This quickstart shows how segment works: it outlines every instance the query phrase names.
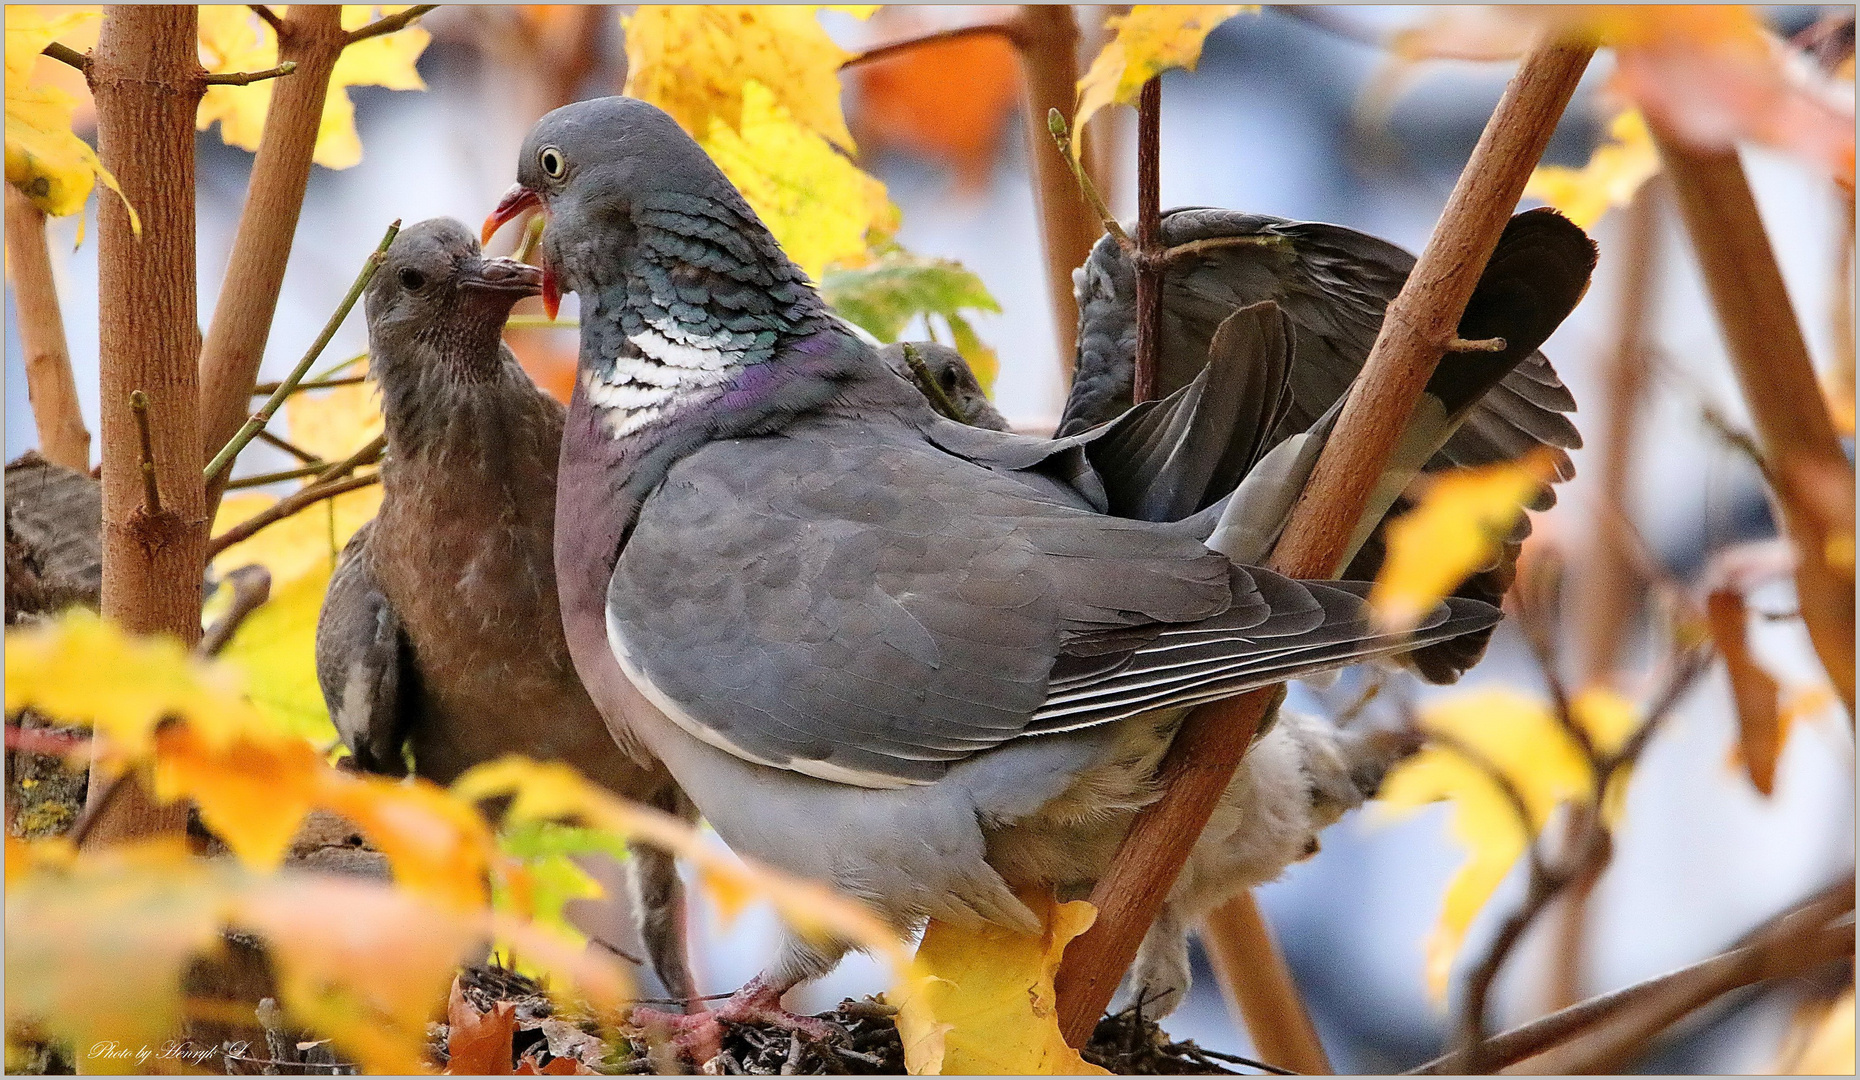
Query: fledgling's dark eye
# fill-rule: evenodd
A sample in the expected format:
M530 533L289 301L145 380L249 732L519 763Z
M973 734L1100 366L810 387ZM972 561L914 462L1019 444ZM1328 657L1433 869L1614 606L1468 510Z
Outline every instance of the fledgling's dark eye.
M402 287L410 291L416 291L423 287L426 282L425 276L413 268L403 268L398 275L398 280Z
M550 145L539 150L538 161L540 166L545 174L552 179L560 179L565 175L566 169L565 159L560 150Z

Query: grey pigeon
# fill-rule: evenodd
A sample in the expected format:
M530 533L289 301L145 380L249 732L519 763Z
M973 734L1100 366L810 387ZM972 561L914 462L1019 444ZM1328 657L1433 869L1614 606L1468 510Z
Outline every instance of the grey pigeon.
M1339 401L1368 356L1387 308L1415 263L1412 255L1391 243L1340 226L1192 206L1164 213L1160 232L1163 248L1162 331L1156 382L1161 396L1188 386L1230 341L1219 330L1236 311L1264 300L1280 306L1297 330L1283 410L1263 442L1267 451L1310 429ZM1492 392L1470 395L1470 411L1450 438L1419 465L1423 472L1509 461L1542 446L1552 451L1559 481L1574 476L1567 450L1581 446L1580 434L1565 415L1576 403L1538 348L1580 298L1595 264L1595 249L1581 231L1551 210L1534 210L1512 219L1463 316L1459 335L1468 340L1503 336L1509 347L1502 355L1448 354L1429 386L1437 416L1451 413L1442 399L1467 399L1469 389L1482 390L1492 370L1505 372ZM1131 406L1136 324L1135 275L1129 255L1107 234L1073 276L1080 313L1075 378L1056 433L1079 433L1120 416ZM1490 633L1466 635L1416 651L1403 659L1433 682L1451 682L1482 655ZM1492 565L1469 579L1455 594L1497 604L1513 580L1521 544L1531 529L1523 519ZM1346 579L1373 579L1384 554L1380 523L1342 573ZM1234 486L1232 476L1216 476L1199 498L1203 504ZM1533 505L1540 510L1553 504L1555 495L1546 487ZM1396 498L1389 518L1408 509L1406 498Z
M406 773L405 746L418 774L446 784L472 766L511 753L567 762L617 794L676 813L683 799L663 765L630 756L612 738L575 673L562 632L552 554L557 459L565 410L530 381L500 337L511 306L541 288L538 271L507 259L485 258L467 228L449 218L411 225L396 237L366 294L372 373L380 386L387 439L381 511L345 547L326 595L317 630L318 676L334 722L360 768L395 776ZM673 997L689 997L681 887L671 857L643 845L629 861L640 932L654 969Z
M617 736L646 744L732 848L863 898L903 932L925 918L1035 929L1012 886L1048 884L1071 896L1090 888L1135 809L1152 797L1152 766L1187 706L1487 628L1498 618L1491 605L1457 599L1438 606L1411 637L1381 633L1364 603L1365 583L1298 582L1234 560L1219 545L1224 535L1252 544L1265 531L1245 479L1234 493L1177 522L1116 517L1091 445L1120 438L1119 480L1169 460L1180 439L1142 451L1123 420L1063 440L1042 440L964 426L940 417L837 320L706 154L662 111L633 99L605 97L549 113L525 138L515 185L487 221L487 232L536 205L550 217L540 246L547 283L581 295L581 365L564 435L555 545L563 617L577 670ZM788 937L775 963L718 1012L723 1019L778 1015L781 992L834 966L845 946ZM1289 366L1296 330L1270 303L1251 306L1227 321L1270 370ZM1236 358L1134 420L1166 432L1178 416L1236 411L1218 377L1240 366ZM1164 487L1201 463L1183 460L1152 477Z

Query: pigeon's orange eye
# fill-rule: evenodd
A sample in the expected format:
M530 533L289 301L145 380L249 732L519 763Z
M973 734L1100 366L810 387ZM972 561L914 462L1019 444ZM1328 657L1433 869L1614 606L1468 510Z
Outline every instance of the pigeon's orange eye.
M409 291L418 291L425 283L425 278L420 272L411 268L405 268L399 271L398 278L401 285Z
M539 153L539 164L546 175L553 179L559 179L565 174L566 168L565 160L561 152L553 146L543 148Z

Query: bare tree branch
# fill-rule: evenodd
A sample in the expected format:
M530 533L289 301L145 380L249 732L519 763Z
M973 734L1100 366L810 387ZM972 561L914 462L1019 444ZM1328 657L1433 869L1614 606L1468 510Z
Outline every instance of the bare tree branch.
M439 6L440 5L415 5L395 14L383 18L349 33L346 44L353 44L363 40L396 32L404 28Z

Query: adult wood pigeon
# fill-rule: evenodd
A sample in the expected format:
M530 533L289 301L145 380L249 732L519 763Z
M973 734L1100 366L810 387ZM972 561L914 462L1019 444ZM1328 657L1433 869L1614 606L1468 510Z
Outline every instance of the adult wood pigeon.
M1450 599L1408 636L1383 633L1364 604L1365 583L1298 582L1230 558L1221 538L1252 542L1260 531L1247 486L1176 522L1115 516L1111 496L1140 474L1165 487L1206 468L1201 454L1179 453L1207 423L1235 430L1213 453L1253 454L1261 431L1232 429L1257 403L1229 393L1230 381L1292 367L1297 329L1276 304L1252 305L1225 321L1236 348L1170 401L1063 440L1034 439L945 421L837 320L710 159L664 112L636 100L611 97L558 108L535 125L520 152L517 183L487 221L487 231L538 204L550 218L541 243L546 299L562 288L581 295L581 365L563 439L555 550L564 621L577 670L618 738L638 740L659 757L731 847L864 899L902 931L926 918L1033 929L1037 922L1012 888L1048 884L1073 895L1091 886L1138 806L1153 797L1152 766L1187 706L1484 629L1498 618L1490 604ZM776 1014L782 991L835 965L845 946L789 936L775 962L718 1013L724 1019ZM1101 468L1091 447L1117 442Z

